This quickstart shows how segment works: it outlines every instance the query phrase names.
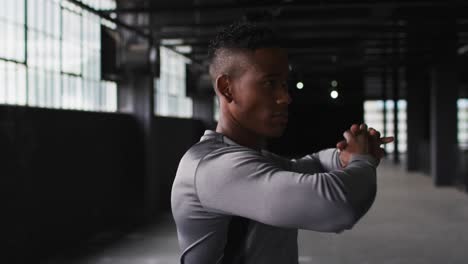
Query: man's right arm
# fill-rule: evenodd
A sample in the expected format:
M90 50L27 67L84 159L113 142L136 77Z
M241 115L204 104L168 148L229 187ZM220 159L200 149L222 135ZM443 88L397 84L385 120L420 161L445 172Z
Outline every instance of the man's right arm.
M370 207L369 202L369 195L375 193L376 183L375 166L373 158L367 155L354 155L347 167L343 169L320 173L299 173L282 169L255 151L239 146L231 146L214 151L203 158L197 169L195 182L198 196L202 205L208 210L233 215L237 215L275 226L306 229L327 232L337 232L351 228L360 217L362 208Z

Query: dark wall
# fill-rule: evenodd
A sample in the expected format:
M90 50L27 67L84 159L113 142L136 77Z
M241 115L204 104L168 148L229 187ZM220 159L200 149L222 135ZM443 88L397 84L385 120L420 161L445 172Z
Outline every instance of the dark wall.
M361 73L351 71L346 74L339 74L322 78L302 78L305 87L301 90L296 89L296 78L289 85L292 102L289 108L290 115L288 126L283 136L278 139L271 140L269 146L272 151L279 154L296 157L311 153L326 148L335 147L337 142L343 140L343 132L348 129L354 123L362 123L364 118L363 101L363 81ZM330 97L331 86L330 82L334 79L338 80L338 87L339 97L334 100Z
M201 120L161 117L156 117L153 123L155 127L151 130L155 132L153 136L156 152L156 158L155 163L159 185L159 191L158 198L161 210L170 211L170 194L174 177L180 160L187 150L194 144L199 141L204 132L205 126Z
M2 163L0 182L0 192L2 196L2 238L4 254L9 263L22 262L30 263L39 257L47 255L64 247L89 236L95 232L133 221L142 203L141 191L142 187L142 145L135 121L130 115L98 113L5 106L0 106L0 159Z

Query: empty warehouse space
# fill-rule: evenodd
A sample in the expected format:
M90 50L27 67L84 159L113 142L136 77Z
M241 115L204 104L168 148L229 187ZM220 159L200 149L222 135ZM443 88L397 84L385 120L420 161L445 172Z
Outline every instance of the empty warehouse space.
M324 221L288 224L279 213L269 222L254 214L275 202L263 204L252 215L205 209L210 197L197 197L202 209L218 217L237 216L248 220L248 229L238 234L251 235L253 240L232 240L226 230L224 253L212 253L221 264L231 257L244 264L236 256L259 263L258 259L275 253L305 263L465 263L468 256L463 251L467 241L468 123L468 5L460 1L433 1L427 0L370 2L283 0L254 1L236 0L159 1L139 0L5 0L0 2L0 154L4 162L0 192L3 196L2 255L7 263L194 263L196 243L185 246L181 216L174 196L179 185L174 183L183 155L200 140L214 141L219 135L230 150L239 147L258 150L224 130L227 112L242 106L231 102L212 70L220 53L210 53L220 32L234 23L240 28L255 25L255 30L269 28L279 44L269 39L254 51L280 47L286 56L263 57L255 61L265 67L283 63L281 85L289 89L275 92L276 102L282 108L273 137L261 136L261 154L274 160L280 155L293 165L281 168L282 173L306 173L310 179L324 174L326 183L317 189L318 196L332 203L327 208L336 207L343 198L354 220L328 227ZM354 132L350 125L363 123L379 131L382 136L394 136L393 142L382 145L385 155L377 169L377 192L372 195L372 172L361 170L368 182L347 179L345 173L357 177L348 165L375 167L378 146L373 153L372 136ZM243 201L252 195L261 199L269 196L269 189L240 188L231 198L214 180L205 182L219 197L211 205L223 200ZM238 128L254 138L262 131L261 122L246 122L262 116L235 110L233 114L247 118ZM293 169L294 164L309 160L320 161L320 170ZM286 194L277 203L298 199L301 190ZM300 229L296 246L294 235L274 228ZM272 244L268 234L285 242L288 248ZM256 203L254 199L235 209L243 212ZM334 166L323 161L328 155L338 163ZM326 155L308 155L324 149L330 150ZM355 142L342 136L349 129ZM227 166L237 166L236 159L227 159ZM287 211L295 206L276 205ZM231 251L230 245L247 247ZM346 152L353 157L345 160ZM270 250L276 246L285 250Z

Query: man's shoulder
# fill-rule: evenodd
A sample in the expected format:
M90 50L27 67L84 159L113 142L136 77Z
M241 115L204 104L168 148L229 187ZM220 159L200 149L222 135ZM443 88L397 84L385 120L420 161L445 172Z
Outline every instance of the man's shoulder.
M212 138L214 139L209 139L198 142L187 150L182 159L182 162L184 159L193 160L197 160L199 161L204 160L205 157L209 157L210 160L214 158L219 158L225 155L230 154L239 155L258 154L253 150L239 145L235 145L229 144L219 140Z
M199 160L203 159L203 157L212 152L216 150L227 146L226 144L217 140L213 139L209 139L198 142L189 148L184 155L181 161L185 159L192 160Z
M196 143L188 149L182 157L179 163L178 171L183 171L190 172L190 174L195 173L199 164L203 161L205 157L213 153L229 146L223 142L215 139L207 139Z

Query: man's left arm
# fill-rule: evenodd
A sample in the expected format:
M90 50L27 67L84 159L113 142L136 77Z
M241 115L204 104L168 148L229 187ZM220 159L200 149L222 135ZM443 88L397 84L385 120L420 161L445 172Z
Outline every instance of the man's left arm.
M299 159L291 159L291 170L299 172L326 172L343 169L348 164L350 157L347 153L342 151L346 148L346 141L337 142L337 148L326 149L312 154L307 155ZM369 137L368 136L369 151L370 155L380 161L384 154L384 150L379 146L393 142L393 137L380 137L380 132L372 128L367 129L365 124L359 125L353 124L351 127L350 132L354 134L363 133L368 133Z
M329 148L331 149L325 149L318 152L307 155L299 159L291 159L292 165L292 170L300 172L308 172L312 171L323 172L327 172L335 170L341 170L342 168L339 157L340 153L337 149Z
M334 149L330 148L315 153L309 154L303 157L296 159L290 159L265 151L264 150L263 154L268 157L272 160L278 165L282 168L288 170L296 172L304 173L308 173L327 172L335 170L340 170L343 168L340 163L339 154L340 156L338 149Z

